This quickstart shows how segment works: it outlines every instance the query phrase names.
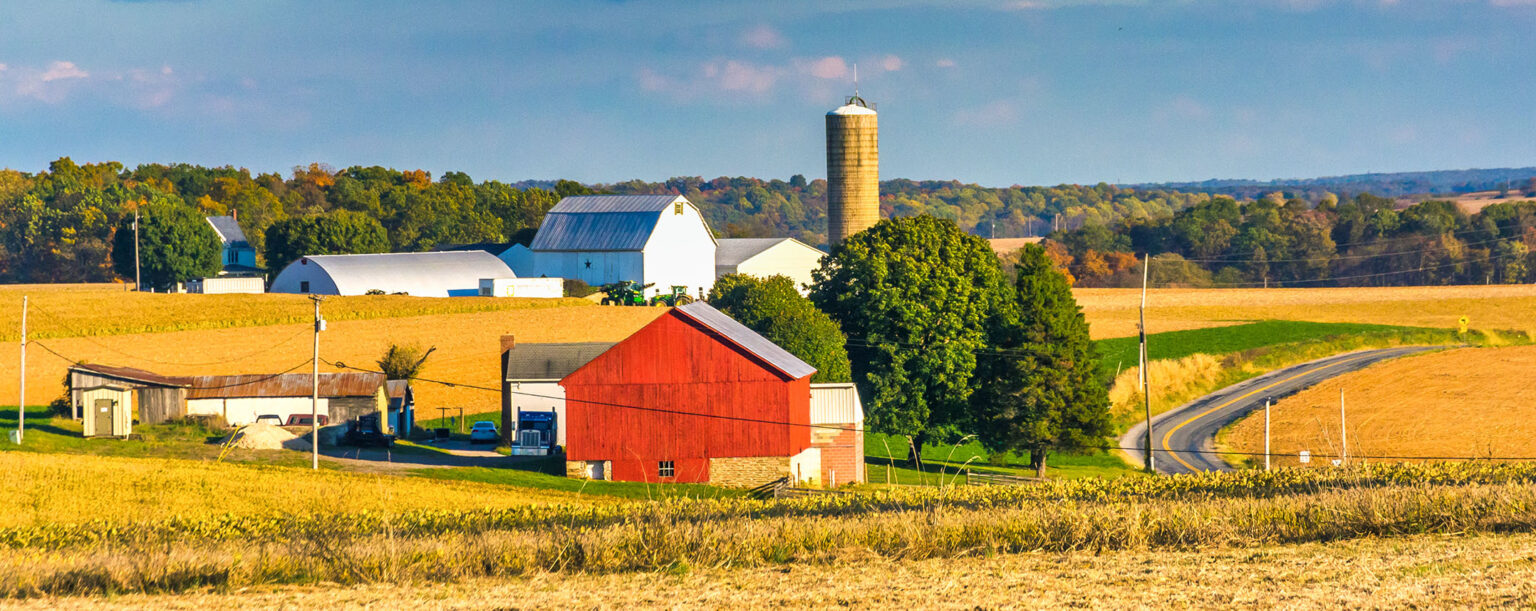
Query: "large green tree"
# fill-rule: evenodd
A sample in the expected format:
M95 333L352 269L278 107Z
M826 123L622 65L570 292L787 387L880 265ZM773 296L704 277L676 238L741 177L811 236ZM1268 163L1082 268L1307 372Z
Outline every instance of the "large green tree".
M885 220L837 245L813 274L812 301L840 323L848 336L853 373L867 409L867 424L876 432L913 436L918 450L928 437L964 420L978 350L986 348L985 325L1001 274L998 260L986 241L965 233L952 221L920 216Z
M838 323L796 290L794 281L784 275L762 279L740 274L730 274L718 278L709 295L710 304L816 368L812 382L847 382L851 380L851 368L844 335Z
M221 269L221 241L203 216L192 209L173 201L157 198L140 207L137 247L142 282L145 286L165 290L179 282L216 275ZM133 278L135 274L135 237L133 215L125 216L115 234L112 255L115 271L124 278Z
M364 214L343 210L338 210L326 214L283 219L272 224L265 232L265 258L269 269L278 272L300 257L311 255L380 253L389 251L389 243L384 229L378 221Z
M1075 451L1098 446L1111 431L1107 390L1098 373L1099 360L1088 332L1088 326L1064 275L1055 270L1043 247L1030 244L1021 251L1015 284L999 286L995 309L988 325L989 349L978 358L977 390L972 396L971 428L990 451L1028 452L1038 475L1043 476L1049 451Z

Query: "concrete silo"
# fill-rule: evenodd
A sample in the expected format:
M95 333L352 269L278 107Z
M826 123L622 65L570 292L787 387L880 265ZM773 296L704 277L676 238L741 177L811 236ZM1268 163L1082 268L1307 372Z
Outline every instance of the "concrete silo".
M828 245L836 245L848 237L872 226L879 221L878 124L876 111L861 98L856 95L849 98L846 104L827 113L826 118L828 196Z

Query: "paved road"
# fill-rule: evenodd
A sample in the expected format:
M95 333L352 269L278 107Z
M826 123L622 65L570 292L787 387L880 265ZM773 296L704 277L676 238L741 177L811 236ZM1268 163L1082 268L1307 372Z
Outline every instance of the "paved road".
M1361 369L1381 361L1437 348L1433 347L1402 347L1398 348L1367 350L1337 355L1282 369L1223 389L1153 418L1154 467L1161 473L1183 473L1233 470L1231 466L1214 453L1214 438L1218 431L1264 405L1265 398L1278 399L1342 374ZM1120 438L1119 445L1125 448L1136 464L1142 464L1146 445L1145 424L1138 424Z

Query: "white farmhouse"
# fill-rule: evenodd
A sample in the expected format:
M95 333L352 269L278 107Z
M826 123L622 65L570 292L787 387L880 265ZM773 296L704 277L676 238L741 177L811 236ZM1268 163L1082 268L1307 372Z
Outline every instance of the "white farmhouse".
M782 275L792 279L802 294L806 294L812 281L811 272L818 267L825 253L793 238L739 238L741 239L719 239L715 265L716 277L736 273L765 278L775 275Z
M401 293L414 296L444 297L481 295L481 281L487 279L508 279L516 277L510 268L497 257L482 250L473 251L331 255L315 255L303 257L287 266L272 282L269 292L329 295L362 295L376 290L391 294Z
M578 196L564 198L549 211L530 247L539 276L579 279L596 287L624 280L653 285L644 293L648 297L671 292L673 287L683 287L688 295L702 297L713 286L716 242L698 209L683 196Z

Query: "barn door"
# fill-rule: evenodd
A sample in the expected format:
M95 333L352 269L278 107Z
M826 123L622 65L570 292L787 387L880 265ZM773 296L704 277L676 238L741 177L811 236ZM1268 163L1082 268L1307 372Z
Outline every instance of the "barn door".
M94 414L92 436L110 436L112 433L112 426L116 401L111 399L100 398L94 400Z

